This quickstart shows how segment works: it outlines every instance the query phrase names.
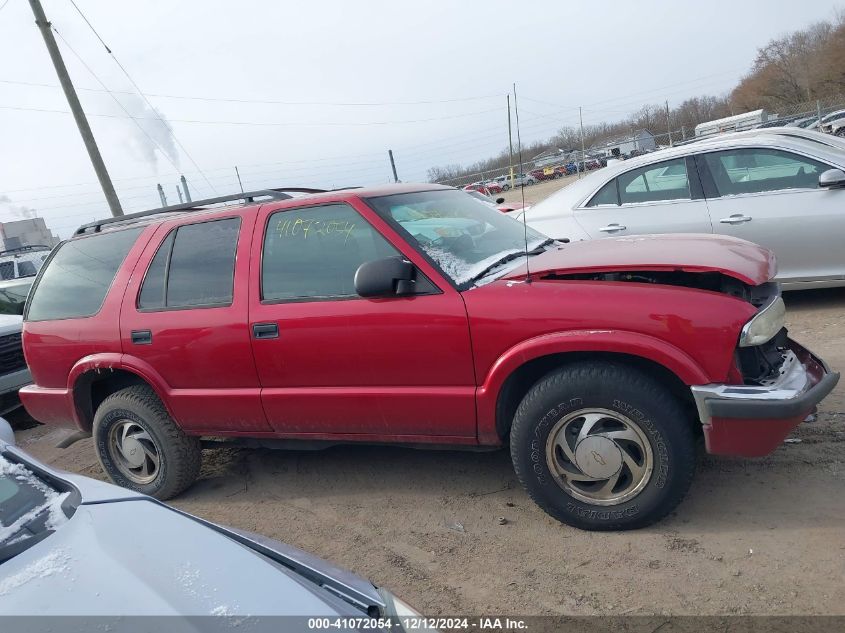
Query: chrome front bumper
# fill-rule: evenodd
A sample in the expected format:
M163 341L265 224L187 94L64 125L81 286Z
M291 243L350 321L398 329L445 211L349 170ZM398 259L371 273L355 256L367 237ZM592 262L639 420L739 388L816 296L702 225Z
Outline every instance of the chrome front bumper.
M778 376L758 386L714 384L691 387L701 422L706 426L715 418L746 419L785 419L808 414L834 389L839 379L839 373L831 371L823 361L793 341L790 341L790 347Z

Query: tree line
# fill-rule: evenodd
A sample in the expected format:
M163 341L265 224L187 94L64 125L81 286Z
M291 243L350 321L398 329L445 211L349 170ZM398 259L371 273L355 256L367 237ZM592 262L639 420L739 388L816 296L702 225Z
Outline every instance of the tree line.
M670 110L667 117L665 105L647 104L623 120L584 126L584 145L588 148L613 139L630 137L635 131L646 130L658 136L670 129L675 133L684 129L688 137L699 123L763 108L773 113L815 109L816 100L831 101L841 97L845 102L845 13L839 13L834 19L820 22L772 40L759 50L749 71L729 93L718 96L708 95L689 98ZM479 174L508 168L510 157L506 147L496 155L468 165L453 164L431 167L427 173L430 182L441 182L463 179L472 180ZM555 135L545 140L536 141L522 149L525 163L538 154L557 148L569 151L581 148L581 127L567 126L558 130Z

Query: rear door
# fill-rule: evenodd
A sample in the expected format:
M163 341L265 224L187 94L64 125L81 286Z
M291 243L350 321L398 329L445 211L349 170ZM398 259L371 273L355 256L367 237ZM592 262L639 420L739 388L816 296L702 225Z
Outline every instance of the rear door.
M717 152L710 152L698 156L709 209L715 231L761 244L773 250L778 260L778 279L785 282L835 279L845 277L845 260L843 256L842 237L845 232L845 190L820 188L818 184L820 174L833 166L816 159L793 152L769 148L738 148Z
M250 291L250 322L254 355L262 386L262 400L270 423L280 436L301 438L396 439L461 442L475 442L475 382L466 310L460 293L437 277L432 267L404 244L380 218L359 200L289 208L267 205L260 211L252 255ZM416 284L426 288L415 296L364 299L354 291L354 273L363 262L401 255L415 263L423 276Z
M199 433L223 432L247 435L269 430L260 400L259 382L253 359L247 321L249 251L255 214L234 214L186 223L168 222L159 227L141 257L125 294L121 317L121 335L124 353L137 365L159 376L166 384L168 405L180 425L187 430Z
M605 237L655 233L711 233L712 229L708 212L694 164L691 159L682 157L649 165L622 173L604 185L580 207L575 209L575 219L593 239Z

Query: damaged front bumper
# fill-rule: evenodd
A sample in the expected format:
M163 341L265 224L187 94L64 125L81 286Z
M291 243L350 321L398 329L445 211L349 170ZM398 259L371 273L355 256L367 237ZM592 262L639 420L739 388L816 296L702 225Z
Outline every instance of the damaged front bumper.
M707 450L711 454L753 457L767 455L777 448L795 427L815 410L816 405L834 389L839 380L839 373L831 371L824 362L796 342L789 340L789 347L778 376L760 385L741 385L711 384L691 387L703 428Z

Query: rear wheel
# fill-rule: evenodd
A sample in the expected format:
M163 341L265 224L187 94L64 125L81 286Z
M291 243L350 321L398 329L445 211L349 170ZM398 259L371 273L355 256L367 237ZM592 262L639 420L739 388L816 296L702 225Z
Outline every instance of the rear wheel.
M503 191L508 191L510 189L510 185L506 184L502 186Z
M104 470L115 484L161 499L168 499L188 488L198 476L201 462L200 438L187 436L171 418L154 392L147 386L133 386L121 390L107 397L98 408L94 417L93 432L98 458Z
M597 530L630 529L646 526L662 518L678 505L689 488L695 468L695 444L690 421L677 400L659 383L633 368L613 363L597 362L569 366L547 375L530 390L518 408L511 431L511 453L517 476L532 498L544 511L563 522L582 529Z

